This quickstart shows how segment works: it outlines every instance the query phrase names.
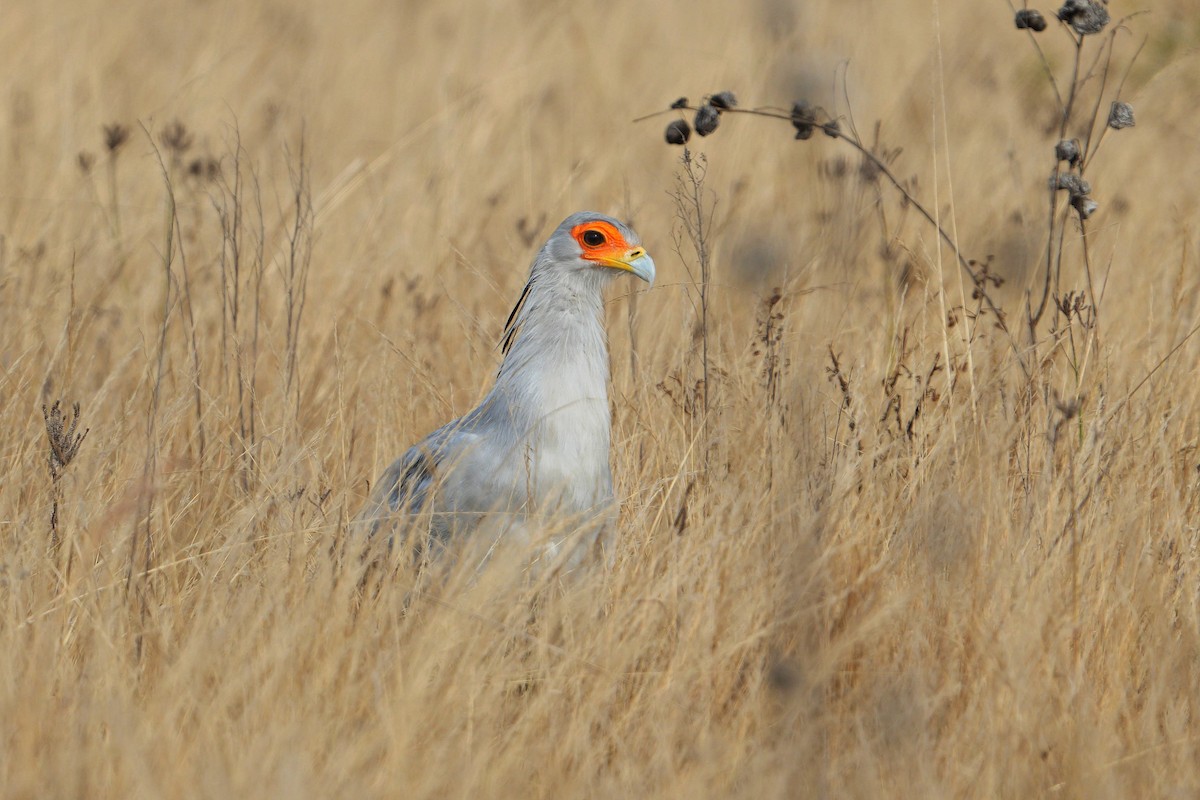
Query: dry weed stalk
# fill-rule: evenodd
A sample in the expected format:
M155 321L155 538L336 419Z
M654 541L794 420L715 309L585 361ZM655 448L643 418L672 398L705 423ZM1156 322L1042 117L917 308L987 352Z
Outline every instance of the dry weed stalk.
M105 149L108 153L108 169L110 210L114 242L121 246L122 236L119 191L118 186L118 167L119 157L123 147L129 138L129 128L121 123L113 123L103 127Z
M1082 394L1088 362L1097 345L1097 323L1104 284L1097 285L1088 244L1087 220L1099 210L1085 173L1108 132L1134 126L1133 108L1121 98L1122 88L1141 47L1132 55L1112 96L1106 93L1117 35L1128 30L1125 17L1111 26L1106 4L1088 0L1069 0L1056 12L1059 27L1071 44L1073 59L1068 79L1063 90L1036 36L1048 27L1040 12L1027 8L1014 12L1016 27L1029 33L1057 103L1057 140L1048 187L1050 195L1046 257L1037 307L1026 290L1025 325L1030 341L1028 346L1020 345L993 293L1004 283L993 267L991 256L981 261L964 256L958 242L915 195L915 180L901 181L890 167L898 153L881 147L877 123L874 144L866 145L858 134L852 114L842 119L804 100L796 101L788 112L772 108L739 108L732 92L724 91L705 96L698 105L681 96L664 112L680 115L668 125L665 134L667 144L685 145L685 163L691 160L686 145L693 131L703 137L717 132L722 114L744 114L790 122L797 140L809 140L818 131L853 148L861 158L860 174L869 182L885 179L901 197L903 207L915 209L951 250L972 285L973 309L961 304L947 309L946 329L965 320L968 324L963 340L969 362L983 315L989 315L1007 340L1008 346L1023 374L1030 399L1034 392L1035 368L1045 384L1046 359L1065 351L1075 384L1075 395ZM1075 217L1080 243L1084 290L1076 292L1063 289L1063 269L1068 215ZM888 391L888 416L909 439L922 405L918 399L907 422L898 418L899 395ZM1053 346L1045 358L1037 356L1043 341L1038 332L1048 302L1052 298L1056 311L1048 332ZM1090 85L1094 93L1081 138L1069 138ZM928 379L943 368L947 370L947 388L952 392L959 365L945 362L928 370ZM889 252L896 246L881 215ZM687 111L695 115L691 126L681 115ZM1085 426L1082 414L1078 419L1080 442ZM1059 191L1068 198L1060 212ZM923 397L934 390L927 385L919 394ZM1106 116L1102 111L1106 97L1110 101ZM1088 42L1099 38L1099 44L1089 49ZM952 361L948 349L944 361Z
M1039 325L1051 297L1058 298L1062 293L1062 271L1068 214L1074 213L1081 243L1086 290L1093 318L1098 314L1099 302L1088 246L1087 221L1100 208L1091 195L1091 186L1084 176L1107 132L1133 126L1133 108L1119 98L1125 81L1141 50L1141 45L1130 59L1113 97L1107 118L1101 112L1117 35L1128 30L1124 23L1133 16L1119 20L1093 50L1090 63L1085 67L1086 44L1105 30L1109 22L1108 12L1104 5L1088 0L1070 0L1058 10L1059 27L1072 46L1072 67L1067 81L1065 98L1052 68L1035 34L1046 29L1025 23L1030 14L1029 10L1015 11L1016 27L1027 30L1054 94L1058 112L1057 142L1053 148L1054 164L1048 183L1048 232L1041 295L1035 310L1027 293L1026 300L1026 321L1031 342L1037 342ZM1087 86L1099 81L1090 115L1083 119L1083 141L1070 137L1080 121L1075 116ZM1059 191L1066 192L1067 202L1060 215L1058 195Z
M178 300L178 284L173 273L178 245L175 196L168 175L165 183L167 188L163 246L159 253L163 280L161 313L150 395L146 413L146 451L143 459L141 480L137 496L137 515L133 518L128 557L125 574L125 596L133 593L137 599L138 618L143 625L150 611L148 592L145 583L151 576L155 543L154 516L160 453L159 430L164 378L167 370L168 335L174 308ZM134 649L139 660L143 652L143 638L140 632L134 638ZM161 153L156 149L161 170L166 176L166 168L161 159ZM153 143L149 130L142 126L143 133Z
M266 225L263 209L261 188L256 170L246 164L247 157L239 129L235 127L229 147L229 170L219 175L210 199L219 221L222 239L219 260L222 308L221 329L221 370L223 378L223 397L232 392L236 426L230 426L229 451L239 469L239 481L244 491L249 491L253 481L257 443L258 401L257 382L260 332L263 308L262 288L265 267Z
M204 415L202 363L199 344L196 305L192 290L192 280L185 243L187 238L182 228L175 183L181 176L184 157L195 137L180 120L176 120L159 133L159 140L169 153L170 163L165 163L161 151L154 147L164 185L166 206L165 215L168 228L168 256L177 251L180 265L180 277L171 277L170 282L175 288L183 312L182 317L188 344L191 374L193 412L195 416L197 464L205 464L206 444L206 427ZM153 140L148 130L143 129L153 145ZM171 272L169 262L166 269Z
M774 485L775 457L776 448L786 432L790 406L784 397L781 385L790 362L782 347L785 316L782 303L783 295L780 287L775 287L760 303L756 319L755 338L751 353L760 360L759 374L763 393L763 413L768 423L765 445L768 470L768 490Z
M80 447L90 430L86 429L81 433L77 432L80 416L80 404L75 402L69 415L63 415L61 401L56 401L48 408L44 404L42 408L48 442L47 465L52 485L52 504L50 520L50 547L52 553L57 554L61 545L61 538L59 512L63 497L60 481L65 471L77 455Z
M710 238L716 202L709 202L704 185L707 172L707 158L703 154L694 158L686 147L680 160L682 172L676 175L676 185L672 195L675 205L677 226L674 231L674 249L689 276L691 289L696 297L691 301L697 316L693 341L699 340L701 355L701 376L697 384L699 399L698 407L704 439L704 465L707 473L713 441L710 436L710 392L711 388L709 307L711 287L711 247ZM693 272L690 260L683 255L683 239L688 239L700 275Z
M291 220L286 232L287 251L283 267L286 321L285 368L285 393L293 398L293 428L298 424L300 409L300 391L298 359L300 330L307 294L308 279L312 256L313 232L315 217L305 145L305 137L302 131L296 158L288 157L288 172L293 194Z
M977 269L975 261L964 256L956 241L931 212L915 196L908 182L897 177L887 163L895 157L878 144L878 126L876 126L876 143L873 147L862 142L851 118L848 132L843 130L841 122L824 110L805 101L796 101L789 114L777 109L763 108L749 109L726 106L712 113L727 113L742 114L788 121L796 131L795 138L808 141L818 129L828 137L844 142L856 151L864 162L860 172L868 180L886 179L901 197L904 204L913 208L937 231L939 237L953 252L957 261L972 283L974 296L981 300L994 319L996 325L1006 336L1016 362L1025 374L1029 374L1024 355L1009 330L1007 316L989 292L989 280ZM671 105L672 111L693 111L698 114L707 113L714 108L711 97L699 106L688 105L687 98L681 98ZM641 121L667 112L656 112L634 120ZM672 137L668 135L668 143L673 143ZM728 91L717 94L732 95Z
M1090 0L1070 0L1057 13L1062 29L1072 42L1074 58L1065 98L1035 34L1046 29L1045 20L1035 11L1024 9L1015 13L1017 28L1028 30L1059 105L1058 141L1054 148L1055 162L1049 181L1050 204L1048 241L1041 299L1035 309L1027 296L1026 325L1032 343L1038 340L1037 332L1048 298L1060 296L1066 224L1059 221L1057 193L1065 190L1068 202L1065 208L1075 214L1082 244L1082 260L1092 317L1088 324L1093 326L1099 303L1086 237L1086 221L1099 209L1084 174L1108 131L1134 126L1133 108L1119 96L1141 46L1129 61L1105 117L1101 112L1116 36L1128 30L1124 24L1128 17L1117 22L1094 52L1090 66L1084 67L1085 40L1102 32L1110 21L1105 7ZM1016 360L1027 378L1031 376L1023 353L1008 327L1006 315L990 294L990 285L1000 286L996 276L963 255L957 242L913 193L907 183L896 177L887 163L892 159L878 147L878 125L875 146L868 146L860 139L851 116L844 131L841 120L802 99L794 103L789 114L771 108L739 109L732 93L726 91L707 96L700 105L691 105L685 96L671 103L670 112L695 112L694 130L703 137L715 132L722 113L744 114L790 121L799 140L809 140L817 130L852 147L859 153L869 178L885 177L908 206L914 207L952 251L973 285L973 298L981 302L1007 337ZM1067 136L1087 84L1099 80L1083 143ZM682 117L668 124L665 137L669 144L685 145L693 130Z

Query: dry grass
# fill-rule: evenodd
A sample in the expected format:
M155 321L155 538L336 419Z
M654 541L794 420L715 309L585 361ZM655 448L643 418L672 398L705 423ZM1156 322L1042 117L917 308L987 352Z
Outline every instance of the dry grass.
M1118 43L1119 58L1149 40L1122 94L1136 106L1139 127L1112 135L1088 175L1102 209L1088 224L1088 254L1105 283L1098 326L1021 338L1029 380L991 318L972 320L970 288L917 216L861 178L853 152L829 138L792 143L785 123L731 117L704 143L714 208L707 337L697 331L691 249L672 254L678 153L661 143L661 122L629 123L677 96L732 87L745 102L808 99L845 113L833 76L847 58L856 123L901 152L892 166L955 230L965 250L1007 279L994 297L1017 320L1041 278L1055 118L1041 65L1003 3L682 4L672 6L505 3L63 3L7 2L0 39L0 471L0 792L9 797L657 796L1164 797L1200 792L1200 568L1197 551L1200 336L1173 350L1197 322L1197 42L1189 3L1161 2ZM415 595L399 576L359 595L357 570L328 556L379 468L411 441L479 398L497 362L495 343L534 247L561 217L583 207L631 218L659 263L660 283L647 294L622 281L608 310L613 352L614 460L623 510L617 564L558 587L529 587L500 565L476 581L455 574ZM81 404L78 453L49 469L44 406ZM1062 288L1084 290L1079 233L1067 228ZM1051 30L1041 40L1055 69L1069 68L1070 53ZM110 153L100 126L124 124L129 138ZM710 385L697 387L705 343Z

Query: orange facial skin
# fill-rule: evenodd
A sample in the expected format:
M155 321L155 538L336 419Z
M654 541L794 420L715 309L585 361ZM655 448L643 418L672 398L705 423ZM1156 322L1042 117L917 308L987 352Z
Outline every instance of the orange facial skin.
M571 235L581 247L583 259L595 262L599 265L617 269L630 270L629 263L646 254L642 247L632 247L615 226L603 221L595 221L578 225L571 229ZM596 242L594 236L598 233L603 237L603 241ZM588 243L590 238L594 243Z

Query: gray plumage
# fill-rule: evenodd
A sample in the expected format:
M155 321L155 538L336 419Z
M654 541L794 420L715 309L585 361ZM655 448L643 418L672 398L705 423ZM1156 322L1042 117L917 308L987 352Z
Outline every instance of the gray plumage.
M525 545L542 545L534 557L554 556L567 547L567 561L575 563L600 537L610 537L615 518L612 478L609 462L610 418L607 394L609 363L602 314L602 289L623 270L652 283L655 267L632 228L595 212L580 212L563 221L534 258L525 289L508 320L502 340L504 358L491 391L475 409L429 434L386 469L353 524L358 533L393 536L408 521L429 519L429 540L443 543L455 535L488 529L489 534ZM607 240L603 246L591 246L598 236ZM418 542L425 531L413 531Z

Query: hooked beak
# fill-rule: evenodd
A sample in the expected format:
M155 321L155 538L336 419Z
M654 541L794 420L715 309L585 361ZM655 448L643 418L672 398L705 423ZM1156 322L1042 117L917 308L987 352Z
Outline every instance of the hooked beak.
M600 259L600 263L612 268L630 272L652 286L656 275L654 262L642 247L638 247L630 250L621 256Z

